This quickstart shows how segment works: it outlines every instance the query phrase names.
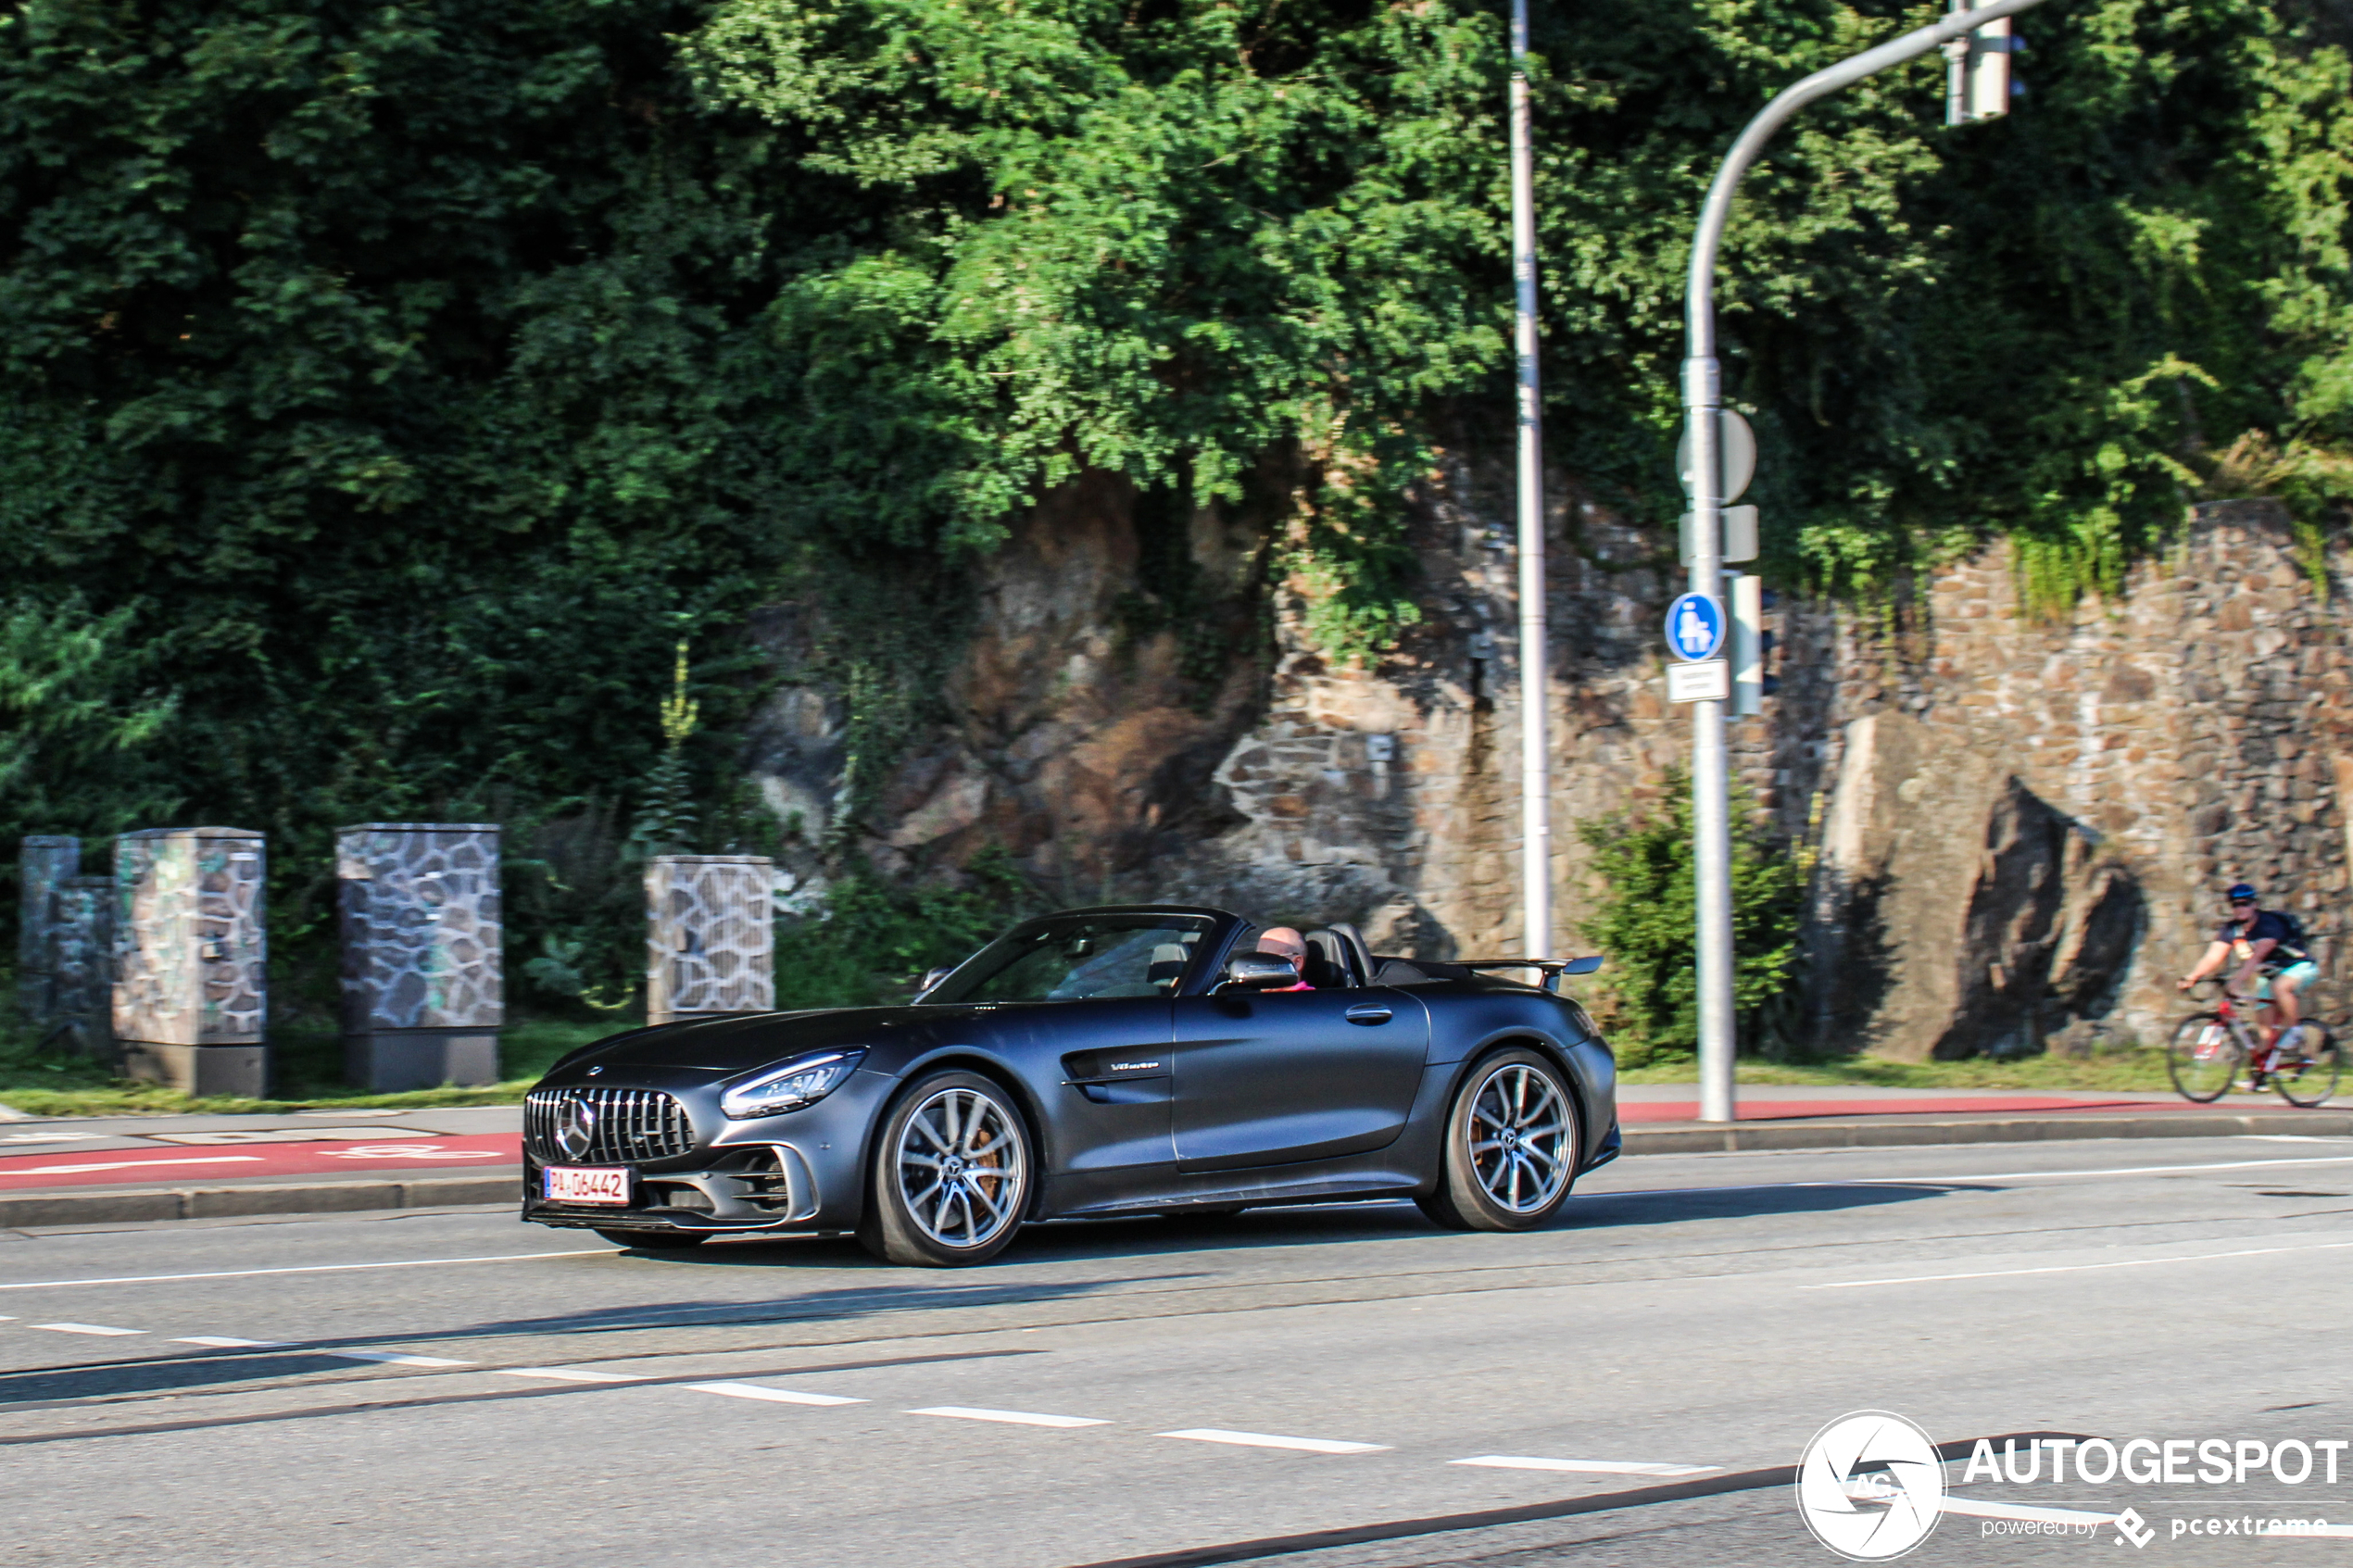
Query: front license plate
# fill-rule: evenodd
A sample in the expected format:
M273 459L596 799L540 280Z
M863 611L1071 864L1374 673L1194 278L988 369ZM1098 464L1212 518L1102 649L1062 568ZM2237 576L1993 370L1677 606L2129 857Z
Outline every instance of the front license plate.
M548 1202L573 1204L627 1206L630 1199L629 1171L625 1168L547 1167L544 1171L544 1196Z

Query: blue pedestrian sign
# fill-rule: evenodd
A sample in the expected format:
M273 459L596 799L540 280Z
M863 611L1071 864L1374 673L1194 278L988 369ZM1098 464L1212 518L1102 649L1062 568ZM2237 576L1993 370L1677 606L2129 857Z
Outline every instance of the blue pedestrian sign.
M1727 621L1719 602L1710 596L1688 593L1678 597L1669 608L1666 627L1667 642L1671 651L1680 659L1690 662L1713 659L1722 646Z

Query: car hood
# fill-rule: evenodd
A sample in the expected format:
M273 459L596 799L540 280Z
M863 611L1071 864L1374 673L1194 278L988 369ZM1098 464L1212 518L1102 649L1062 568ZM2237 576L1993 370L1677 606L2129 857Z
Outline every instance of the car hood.
M803 1052L850 1047L869 1047L937 1030L987 1010L952 1006L820 1010L700 1020L640 1030L592 1046L562 1060L548 1076L570 1079L590 1068L655 1068L674 1072L736 1073L749 1071Z

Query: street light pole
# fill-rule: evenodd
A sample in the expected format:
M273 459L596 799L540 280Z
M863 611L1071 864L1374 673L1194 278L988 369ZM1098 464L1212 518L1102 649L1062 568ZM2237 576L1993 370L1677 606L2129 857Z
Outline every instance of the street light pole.
M1715 330L1714 275L1723 233L1739 183L1769 138L1803 107L1857 81L1939 48L1985 24L2029 9L2042 0L1989 0L1807 76L1778 94L1743 130L1718 169L1707 194L1692 251L1687 287L1687 353L1682 368L1682 395L1690 452L1693 548L1688 590L1721 601L1723 492L1720 433L1721 386ZM1701 1121L1725 1123L1734 1120L1734 970L1726 702L1694 702L1692 769Z
M1547 710L1548 685L1545 540L1541 464L1531 119L1527 70L1528 0L1514 0L1511 23L1510 143L1513 263L1516 295L1518 606L1522 759L1522 902L1523 956L1541 959L1553 957Z

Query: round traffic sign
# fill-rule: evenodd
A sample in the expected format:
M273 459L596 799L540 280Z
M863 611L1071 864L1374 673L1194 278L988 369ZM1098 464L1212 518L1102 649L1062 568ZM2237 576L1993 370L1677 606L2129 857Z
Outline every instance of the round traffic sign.
M1714 658L1722 646L1725 632L1725 614L1719 602L1711 596L1689 593L1680 596L1669 608L1665 629L1668 648L1680 659L1690 662Z
M1732 409L1720 409L1718 419L1721 472L1724 492L1718 500L1729 502L1739 498L1754 477L1757 455L1755 434L1743 416ZM1687 496L1696 492L1689 427L1680 438L1677 458L1679 474Z

